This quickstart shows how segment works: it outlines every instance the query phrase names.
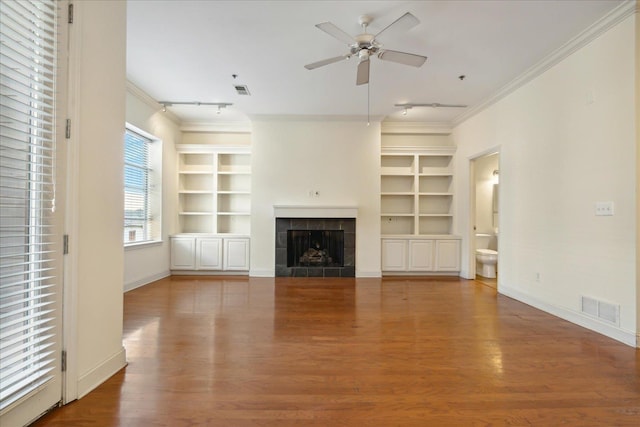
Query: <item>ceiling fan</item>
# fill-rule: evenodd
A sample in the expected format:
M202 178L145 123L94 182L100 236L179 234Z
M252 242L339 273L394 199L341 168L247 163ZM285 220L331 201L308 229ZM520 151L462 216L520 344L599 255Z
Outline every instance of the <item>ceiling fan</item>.
M376 54L380 59L417 67L421 67L428 57L409 53L384 49L378 39L382 34L390 30L407 30L419 24L419 20L411 13L407 12L375 35L367 33L367 28L374 18L366 14L359 18L359 23L363 29L363 33L353 37L348 34L330 22L319 23L316 27L337 39L348 44L349 53L305 65L308 70L314 69L356 56L361 60L358 65L356 82L357 86L369 83L370 57Z

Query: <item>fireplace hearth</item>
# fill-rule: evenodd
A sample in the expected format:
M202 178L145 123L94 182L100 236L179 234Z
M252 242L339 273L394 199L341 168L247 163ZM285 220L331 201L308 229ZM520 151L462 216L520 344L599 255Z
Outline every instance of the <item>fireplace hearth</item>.
M355 218L276 218L276 258L275 273L277 277L355 277Z

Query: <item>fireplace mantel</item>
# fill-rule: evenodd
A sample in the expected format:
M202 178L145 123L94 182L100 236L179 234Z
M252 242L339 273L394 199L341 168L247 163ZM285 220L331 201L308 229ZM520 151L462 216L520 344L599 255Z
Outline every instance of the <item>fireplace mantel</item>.
M358 208L353 206L332 206L310 205L274 205L274 217L277 218L357 218Z

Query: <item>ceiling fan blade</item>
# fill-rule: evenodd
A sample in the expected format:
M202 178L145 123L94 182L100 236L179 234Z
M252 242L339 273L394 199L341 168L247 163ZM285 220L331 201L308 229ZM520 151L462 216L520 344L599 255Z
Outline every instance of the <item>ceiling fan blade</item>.
M335 38L349 45L356 43L356 40L351 36L330 22L323 22L325 23L316 24L316 27Z
M361 61L358 66L357 72L357 76L356 85L361 85L369 83L370 61L371 60L367 59Z
M419 55L396 51L390 50L383 50L377 55L381 60L385 60L416 67L419 67L423 65L427 58L427 57Z
M381 34L388 30L392 29L394 31L406 31L415 26L419 24L420 22L416 17L409 12L407 12L375 35L374 39L378 40Z
M349 57L349 55L342 55L340 56L334 57L323 60L308 64L304 66L306 69L311 70L340 61Z

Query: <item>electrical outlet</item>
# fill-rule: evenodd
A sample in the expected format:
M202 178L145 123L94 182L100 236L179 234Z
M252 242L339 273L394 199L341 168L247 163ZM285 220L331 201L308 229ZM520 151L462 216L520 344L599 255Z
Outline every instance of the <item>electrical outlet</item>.
M595 215L598 216L613 216L614 214L614 202L610 201L605 201L607 202L596 202L595 205Z
M541 278L540 275L539 271L538 273L537 271L535 274L535 281L539 283Z

